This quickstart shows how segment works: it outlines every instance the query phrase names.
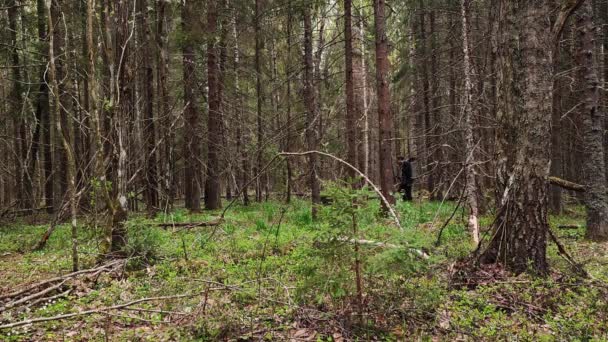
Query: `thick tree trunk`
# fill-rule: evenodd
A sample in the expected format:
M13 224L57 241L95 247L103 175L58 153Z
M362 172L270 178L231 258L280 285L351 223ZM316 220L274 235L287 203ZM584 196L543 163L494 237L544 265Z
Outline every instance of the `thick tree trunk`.
M184 145L183 154L185 161L185 173L184 177L186 208L194 212L200 211L200 178L201 166L198 159L201 157L200 146L200 134L199 130L200 114L198 107L198 100L195 94L197 93L196 71L196 58L192 34L190 30L194 24L194 5L192 1L186 1L182 8L182 27L186 36L182 46L184 98L185 105L184 114Z
M291 82L290 67L285 67L286 87L286 107L287 105L286 124L287 132L285 140L285 152L291 152L292 146L291 140L294 138L293 133L291 95L292 84ZM291 5L288 9L287 22L287 47L286 66L291 66L292 62L291 55L291 47L292 41L291 37L292 33L292 8ZM290 158L286 158L286 203L290 203L292 194L292 179L293 177L292 162Z
M379 148L378 152L379 162L380 184L382 193L392 205L395 201L391 192L393 185L392 146L393 122L391 111L391 104L389 88L389 79L388 40L385 29L385 0L374 0L375 37L376 51L376 76L377 98L378 121L379 131ZM384 208L386 212L389 208Z
M529 270L540 275L549 272L546 257L546 236L548 231L547 200L550 154L550 128L552 96L552 58L551 31L551 24L547 15L550 10L549 1L545 0L532 2L501 0L499 17L501 28L498 39L498 120L500 127L497 131L497 137L499 156L497 182L501 196L492 240L480 261L486 263L502 262L511 270L517 273Z
M303 93L307 116L306 138L309 151L316 150L318 142L317 131L318 124L317 111L317 106L314 87L313 76L313 62L312 43L313 39L312 34L311 16L309 4L305 4L303 9L304 29L304 91ZM312 212L313 219L317 218L317 206L320 202L320 186L318 178L318 172L317 168L318 159L315 153L308 155L309 171L309 185L311 190Z
M585 153L584 170L586 190L585 195L585 202L587 213L587 238L599 241L608 240L608 198L605 175L604 142L604 114L599 107L599 84L594 56L596 39L596 27L593 22L593 9L590 2L586 1L581 6L577 14L578 42L577 60L579 67L577 72L583 88L583 105L584 149Z
M218 23L217 13L218 5L217 0L211 0L207 2L207 32L208 36L207 53L207 60L209 109L207 126L208 132L208 141L207 148L208 152L207 169L207 175L205 185L205 207L210 210L219 209L221 205L220 172L220 165L219 152L221 145L221 115L220 111L221 103L220 82L219 75L218 58L217 37Z

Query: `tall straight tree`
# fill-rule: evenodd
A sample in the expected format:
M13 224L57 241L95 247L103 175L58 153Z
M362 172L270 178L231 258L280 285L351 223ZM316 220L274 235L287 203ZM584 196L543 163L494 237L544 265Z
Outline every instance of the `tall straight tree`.
M312 38L311 9L312 5L311 1L307 1L303 4L304 38L304 83L303 96L306 108L306 138L309 151L316 150L318 145L317 130L318 121L317 118L317 105L315 95L315 89L313 79L313 50L312 46L313 36ZM320 186L318 178L318 159L315 153L308 154L309 171L309 185L311 190L312 212L313 219L317 218L317 206L320 201Z
M261 171L264 157L263 150L264 133L262 116L264 97L262 86L262 55L263 45L261 27L262 4L260 0L255 0L254 22L255 36L255 64L256 86L256 111L257 135L256 144L257 142L256 163L254 169L254 173L257 177L256 182L256 202L262 202L262 183L267 176L259 174Z
M208 123L207 127L208 133L207 148L208 152L207 169L207 175L205 185L205 205L206 209L218 209L221 207L220 186L220 164L219 151L221 147L222 140L221 133L221 111L220 113L221 101L220 82L217 40L218 22L218 0L209 0L207 3L207 32L208 36L207 53L208 91L209 104Z
M374 0L375 39L376 51L376 76L377 98L377 108L379 132L379 147L378 154L381 192L391 204L396 202L391 192L393 176L392 157L392 145L393 119L391 113L391 104L388 75L389 71L388 48L388 39L386 34L385 9L385 0Z
M492 239L481 260L486 263L502 262L511 270L518 273L530 270L538 274L545 274L549 271L546 256L546 239L548 232L547 199L550 158L550 130L552 95L552 41L546 37L552 37L549 0L529 1L500 0L499 27L497 42L498 65L497 70L498 107L497 120L500 128L496 131L499 157L497 175L497 184L500 195L500 201Z
M67 193L67 199L70 204L72 253L72 270L77 272L78 268L77 220L78 202L77 198L76 169L76 163L74 151L71 140L70 130L67 124L67 120L56 120L57 129L57 133L62 141L67 158L67 164L65 168L67 172L66 177L68 182ZM53 109L56 117L60 116L60 109L62 106L57 77L54 50L55 52L54 40L55 34L49 35L49 82L51 86L53 97ZM55 32L55 26L62 14L60 0L47 1L48 24L49 32Z
M143 73L141 90L143 98L143 131L146 155L145 156L145 197L148 214L153 215L159 207L158 188L158 179L156 151L156 135L154 109L154 73L151 53L155 48L149 24L148 0L138 0L139 24L139 29L141 33L141 42L143 50L142 57L142 71Z
M469 214L468 225L475 243L479 244L479 224L478 220L479 208L477 200L476 165L476 144L474 139L473 120L473 87L471 77L470 46L469 43L469 12L470 0L461 0L462 29L463 45L463 58L464 82L463 109L465 118L464 123L464 128L466 144L465 166L466 182L466 196L469 209Z
M357 165L357 129L356 125L357 119L361 114L356 111L355 100L354 86L353 63L353 45L352 22L352 0L344 0L344 20L345 58L345 81L346 103L346 133L347 161L352 165ZM349 168L348 176L354 178L356 175L355 171Z
M590 1L584 1L578 11L577 16L578 44L577 61L579 65L578 72L578 77L583 87L583 105L584 149L585 153L584 168L586 190L585 195L585 202L587 213L587 231L586 235L589 239L601 241L608 240L608 196L605 177L604 140L603 135L605 115L599 107L599 84L595 59L596 27L593 21L593 8Z
M184 99L185 104L184 115L184 145L183 154L185 161L185 171L184 178L186 207L194 212L200 211L200 167L199 158L201 158L199 132L200 113L198 107L196 73L196 56L194 51L193 32L191 32L196 20L194 16L195 5L192 0L186 0L182 8L182 27L185 37L182 48Z

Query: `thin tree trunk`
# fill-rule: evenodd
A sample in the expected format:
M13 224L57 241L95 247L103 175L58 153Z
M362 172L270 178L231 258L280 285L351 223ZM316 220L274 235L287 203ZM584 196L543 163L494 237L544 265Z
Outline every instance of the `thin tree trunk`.
M254 169L254 174L257 175L261 171L263 164L263 142L262 113L263 107L262 81L261 56L263 46L261 34L261 0L255 0L255 11L254 15L255 35L255 63L256 85L257 137L257 148L256 165ZM262 183L264 178L260 174L256 181L256 202L262 202Z
M473 100L473 88L471 78L470 47L469 42L469 12L470 0L462 0L461 4L463 43L463 50L464 60L463 60L465 91L463 97L464 102L463 107L465 119L464 126L466 145L465 165L466 183L466 196L469 209L469 213L468 226L476 245L480 242L479 232L476 173L476 145L474 137L473 122L473 110L472 106Z
M72 268L74 272L78 270L78 250L77 227L77 215L78 207L76 183L76 163L74 151L71 141L69 129L64 120L57 120L57 134L61 137L68 162L66 166L68 184L67 199L70 204L71 228L72 256ZM61 97L59 91L59 84L57 80L57 74L54 51L55 51L54 40L54 34L49 34L49 79L52 90L54 100L53 109L56 117L60 115L61 101ZM47 1L47 8L49 32L55 32L55 23L61 16L61 4L59 0Z
M139 5L140 30L142 33L142 59L143 83L141 91L143 96L143 133L146 153L145 158L145 196L148 215L153 216L159 207L158 192L158 181L156 143L156 134L154 112L154 75L152 57L151 53L155 50L153 39L148 21L149 13L147 0L139 0Z
M209 109L207 126L208 132L208 141L207 148L208 152L207 171L207 175L205 185L205 208L212 210L221 208L220 179L220 167L219 150L221 146L221 115L220 111L221 101L219 72L218 61L217 37L218 23L217 13L218 5L217 0L209 0L207 3L207 34L209 35L207 49L207 64L209 97Z
M353 64L353 45L352 22L352 0L344 0L344 22L345 52L345 73L346 113L346 133L347 161L352 165L357 165L357 148L356 121L360 114L356 111L354 89ZM352 179L356 177L354 170L348 169L348 177Z
M313 39L312 34L311 16L309 4L305 4L303 8L304 30L304 89L303 93L307 116L306 138L309 151L316 150L318 141L317 134L317 128L318 124L317 115L317 106L313 81L313 62L312 43ZM318 178L318 172L317 167L318 159L315 154L308 155L309 169L309 185L311 190L312 212L313 219L317 219L317 206L320 201L320 186Z
M182 9L182 27L186 35L182 48L183 61L184 95L185 108L184 111L184 119L185 123L184 132L184 144L185 176L184 180L186 200L186 207L194 212L200 211L200 174L201 170L199 160L201 156L200 149L199 131L200 113L198 107L198 100L195 95L197 92L196 71L196 56L194 51L193 34L190 29L194 24L194 5L192 1L186 1Z

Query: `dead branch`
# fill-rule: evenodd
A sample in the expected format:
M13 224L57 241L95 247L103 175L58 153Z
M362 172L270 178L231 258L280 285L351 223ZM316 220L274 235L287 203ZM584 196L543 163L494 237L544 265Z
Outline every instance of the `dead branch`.
M319 151L313 150L312 151L298 152L282 152L278 155L285 156L305 156L311 154L317 154L323 156L328 157L337 161L345 165L354 171L366 181L380 197L386 207L389 211L399 229L403 232L403 229L401 225L398 217L391 204L390 203L374 183L362 172L357 168L344 160L337 157L331 154Z
M0 296L0 300L15 297L26 293L45 285L59 281L61 281L78 276L83 274L94 273L117 265L124 262L123 260L117 260L95 268L74 272L66 275L53 278L42 281L17 291Z
M109 311L122 309L141 303L145 302L167 300L193 297L198 294L184 294L180 295L166 296L143 298L125 303L112 306L88 310L79 312L48 317L44 317L29 319L17 322L1 325L0 324L0 329L4 329L13 328L25 325L66 319L81 316L95 314L103 314Z
M156 225L163 228L176 227L183 227L183 229L189 229L197 227L201 227L216 226L221 224L224 220L221 218L218 219L213 221L203 222L194 222L172 223L160 223Z
M556 177L551 176L549 179L550 184L569 190L575 191L578 192L585 192L585 186Z
M37 299L63 286L67 280L68 279L64 279L63 281L55 285L33 294L22 298L13 302L8 303L2 307L0 307L0 312L1 312L27 302L34 299Z
M558 225L558 228L563 229L578 229L582 227L580 225L572 224L568 224L566 225Z
M410 250L423 259L428 259L429 255L424 251L405 246L401 246L394 244L370 240L360 239L356 239L344 237L340 237L335 240L341 242L357 244L365 246L375 247L382 248L389 248L393 249L400 248L405 248Z

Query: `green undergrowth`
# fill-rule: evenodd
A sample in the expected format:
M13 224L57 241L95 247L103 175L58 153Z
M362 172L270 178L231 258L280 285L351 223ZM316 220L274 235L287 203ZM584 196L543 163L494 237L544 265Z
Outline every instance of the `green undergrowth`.
M4 323L36 317L50 316L109 306L141 298L187 294L191 297L142 303L136 307L167 312L112 311L112 315L99 314L0 331L0 340L200 340L308 340L312 341L353 340L401 340L413 338L451 340L604 340L608 338L608 298L604 281L608 280L606 245L584 241L584 228L560 229L560 225L582 225L585 217L575 214L581 210L575 207L567 216L551 217L552 228L576 260L584 264L594 280L577 279L553 244L549 244L549 258L554 273L545 280L523 275L480 284L472 288L462 288L450 283L451 268L459 260L469 255L473 247L465 226L466 215L459 208L442 232L441 246L435 246L438 232L455 210L453 202L398 202L396 207L403 230L399 229L390 217L382 216L379 201L367 200L371 193L350 191L331 185L326 193L334 202L320 208L318 220L312 221L309 202L298 199L287 205L276 201L236 206L228 211L223 224L215 226L188 228L159 227L159 223L208 222L217 219L219 212L190 213L182 209L158 214L153 220L134 213L128 222L130 259L121 275L103 275L95 280L78 284L68 296L23 312L0 314ZM67 273L71 268L69 225L59 226L42 252L29 252L48 226L12 223L0 227L0 284L5 292L19 285ZM101 231L91 218L81 221L79 233L79 250L82 268L94 267L96 261ZM360 263L361 298L357 289L356 262ZM351 239L365 240L384 245L355 245ZM414 249L430 254L428 259L420 258ZM483 226L491 225L491 217L483 217Z

